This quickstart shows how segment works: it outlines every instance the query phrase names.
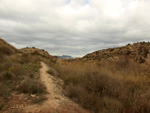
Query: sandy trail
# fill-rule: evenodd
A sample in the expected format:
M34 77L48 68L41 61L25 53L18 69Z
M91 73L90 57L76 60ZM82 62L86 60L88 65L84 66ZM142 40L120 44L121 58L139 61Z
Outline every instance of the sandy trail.
M26 113L90 113L90 112L84 109L69 99L68 97L64 96L63 92L62 91L62 86L58 85L61 83L59 82L63 82L62 80L54 78L53 76L48 74L47 71L49 68L45 63L41 62L42 69L41 67L40 71L41 79L47 88L48 93L47 96L48 99L41 105L30 105L25 107L24 109Z

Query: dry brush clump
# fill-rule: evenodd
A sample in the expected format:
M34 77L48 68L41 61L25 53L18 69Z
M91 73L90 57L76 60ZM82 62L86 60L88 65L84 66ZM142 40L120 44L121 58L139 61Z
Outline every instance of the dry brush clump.
M48 73L51 75L58 76L58 72L52 67L50 67L47 72Z
M27 79L19 86L18 91L22 93L31 94L42 94L46 93L46 89L45 85L43 85L41 81L35 79L29 78Z
M14 53L13 49L11 49L7 46L0 46L0 56L5 55L10 55Z
M46 95L46 88L40 79L39 73L39 69L41 68L40 64L41 58L40 56L34 56L22 53L17 53L19 54L14 54L6 56L0 59L0 88L1 86L0 94L0 98L2 98L6 99L10 98L12 93L16 92L20 93L24 93L28 95L25 96L28 96L30 101L34 103L39 103L45 100L46 98L45 93ZM30 97L32 95L30 94L34 94L39 98L34 98L34 99Z
M7 43L7 42L0 38L0 58L2 58L8 55L11 55L19 52L16 48Z
M70 62L72 63L65 62L57 63L52 65L57 71L60 78L64 80L65 84L65 88L67 92L67 95L75 101L79 103L84 107L92 110L96 113L148 113L150 112L150 108L149 104L150 100L148 95L149 89L149 85L150 81L148 73L149 73L149 69L144 66L146 65L137 65L137 62L131 61L128 59L124 59L124 61L119 60L115 61L114 60L112 65L109 65L113 62L106 62L100 65L99 62L97 66L97 64L78 62Z

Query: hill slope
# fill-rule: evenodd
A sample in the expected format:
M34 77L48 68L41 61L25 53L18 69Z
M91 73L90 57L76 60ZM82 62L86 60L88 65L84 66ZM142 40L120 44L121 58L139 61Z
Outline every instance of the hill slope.
M98 61L110 59L110 58L113 59L124 57L134 59L134 61L141 63L145 63L150 65L150 42L139 42L141 43L136 43L132 45L129 44L123 47L122 47L107 49L96 51L92 53L88 54L83 57L83 60L87 60L85 61L92 60L98 60Z
M1 38L0 39L0 57L4 56L5 55L10 55L18 52L18 50L14 47Z

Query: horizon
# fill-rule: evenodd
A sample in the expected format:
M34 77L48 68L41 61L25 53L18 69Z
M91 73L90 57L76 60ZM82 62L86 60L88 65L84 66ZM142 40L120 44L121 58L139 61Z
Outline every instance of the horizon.
M52 55L69 55L75 57L81 57L87 54L98 50L117 47L124 46L130 43L134 43L144 41L150 41L150 24L149 20L150 16L149 12L150 10L150 1L144 0L102 0L98 1L94 0L54 0L46 0L42 1L38 0L29 0L31 1L23 0L14 0L13 2L10 0L1 0L0 9L0 36L5 40L14 46L19 49L26 47L35 47L43 49L47 51Z
M85 55L95 52L95 51L100 51L100 50L107 50L107 49L110 49L110 48L102 48L102 49L95 50L85 54L85 55L79 56L76 55L77 56L69 55L69 54L51 54L51 53L49 53L48 51L44 49L45 51L47 51L49 54L53 56L70 56L74 58L81 58L84 57ZM127 46L129 44L133 45L134 43L128 43L124 45L119 45L114 47L111 47L112 48L124 47L124 46ZM27 48L28 47L18 48L13 45L13 43L10 43L11 45L13 45L13 46L18 49L23 49L23 48ZM145 42L148 43L149 41L139 41L139 42L135 42L135 43L141 43L141 42ZM42 50L43 48L38 48L38 47L33 46L28 48L36 47L35 48L40 49ZM0 37L1 38L1 37ZM3 38L2 39L3 39ZM9 42L8 42L9 43Z

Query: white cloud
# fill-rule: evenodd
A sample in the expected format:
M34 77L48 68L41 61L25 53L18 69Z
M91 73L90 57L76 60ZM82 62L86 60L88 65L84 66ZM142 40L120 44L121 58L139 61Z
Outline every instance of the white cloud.
M89 0L89 2L86 0L38 0L1 0L0 9L0 35L5 39L15 45L19 48L25 46L34 46L48 50L52 54L68 54L76 56L84 55L89 52L104 48L113 47L123 45L129 42L133 43L134 42L145 40L147 41L150 40L150 20L150 1L146 0Z

